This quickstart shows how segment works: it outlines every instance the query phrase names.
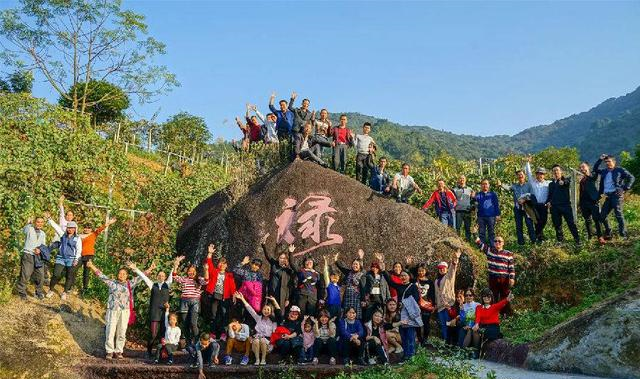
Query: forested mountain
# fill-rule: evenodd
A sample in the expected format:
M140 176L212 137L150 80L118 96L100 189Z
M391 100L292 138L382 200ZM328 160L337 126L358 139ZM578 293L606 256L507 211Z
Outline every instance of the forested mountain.
M573 115L550 124L528 128L513 136L502 135L487 137L455 134L425 126L413 126L401 125L390 121L356 113L347 113L350 127L358 132L363 122L368 121L373 125L373 136L386 155L402 160L406 160L415 163L424 163L440 152L446 152L460 159L495 158L510 152L536 152L550 146L561 147L577 147L583 159L593 160L602 152L618 154L622 151L634 152L636 145L640 143L640 87L625 96L609 99L588 111ZM335 122L339 114L334 114Z

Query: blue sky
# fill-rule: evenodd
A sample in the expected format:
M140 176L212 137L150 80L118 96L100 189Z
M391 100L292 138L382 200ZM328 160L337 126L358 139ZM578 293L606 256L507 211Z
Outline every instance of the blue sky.
M161 60L177 76L182 85L153 104L135 107L140 116L149 116L161 107L160 121L182 110L204 117L214 137L238 138L240 134L232 120L243 113L245 102L255 103L265 111L271 91L276 91L279 98L288 98L292 90L311 99L311 108L325 107L334 112L355 111L410 125L427 125L452 132L478 135L513 134L527 127L546 123L588 109L608 98L625 94L640 86L640 2L327 2L299 2L125 1L124 6L146 15L151 35L166 43L168 52ZM38 96L55 97L45 84L37 84L34 92Z

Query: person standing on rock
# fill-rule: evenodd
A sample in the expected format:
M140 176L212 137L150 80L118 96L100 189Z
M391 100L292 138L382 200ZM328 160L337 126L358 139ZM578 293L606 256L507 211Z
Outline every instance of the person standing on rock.
M267 288L267 295L276 299L277 303L282 307L276 310L277 316L284 319L286 309L290 306L291 290L293 284L293 280L295 273L289 263L289 255L285 252L281 252L276 260L269 253L266 246L266 242L270 234L268 233L261 238L261 246L265 257L270 266L269 278Z
M459 259L462 253L459 249L455 254L450 267L448 263L444 261L440 262L437 266L438 272L436 279L434 282L435 288L436 307L437 315L442 337L444 341L447 341L448 334L447 327L447 323L449 320L449 309L455 304L455 281Z
M364 251L360 249L358 252L358 258L353 260L351 264L351 268L344 266L338 259L340 253L336 253L334 257L334 262L343 275L344 279L343 312L344 311L349 308L353 308L355 310L357 319L362 319L362 311L361 302L362 296L361 292L364 287L365 279L365 274L362 268L362 262L364 255Z
M437 182L437 189L432 194L422 207L425 212L433 203L435 212L440 222L444 225L455 228L455 209L457 204L457 200L455 194L447 188L444 180L440 178Z
M35 220L29 219L23 229L25 237L20 263L20 276L16 288L19 295L22 300L27 300L27 295L26 288L33 276L35 284L35 294L38 299L44 299L43 287L44 275L44 266L49 263L45 262L40 268L36 266L37 255L41 255L40 246L46 245L46 234L43 229L45 222L45 217L36 217Z
M260 259L256 258L251 259L249 256L245 256L241 262L235 268L234 273L241 282L238 292L242 294L246 300L253 308L256 312L260 312L262 305L263 283L263 275L259 271L262 265L262 261Z
M147 353L151 358L153 346L157 345L160 338L165 335L166 322L163 323L165 312L165 306L170 300L170 287L173 281L173 276L171 272L168 277L164 271L159 271L156 276L156 282L152 281L147 277L155 268L154 262L142 278L151 291L149 302L149 312L148 317L150 329L150 334L147 343Z
M323 275L314 268L315 262L310 256L304 258L303 267L297 266L291 254L295 251L295 247L289 250L290 254L289 259L292 268L296 274L296 281L297 285L294 291L294 296L296 303L300 309L302 315L312 316L316 317L318 307L323 306L326 298L326 288Z
M375 144L374 140L369 134L371 131L371 125L368 121L363 124L363 134L357 134L351 133L351 138L356 149L356 159L355 163L356 171L356 179L366 185L368 181L369 168L366 163L369 157L371 144Z
M83 266L83 281L82 294L84 295L88 288L90 271L87 266L87 262L93 260L95 253L95 245L98 235L111 225L117 221L116 218L109 218L105 224L94 230L90 227L84 227L83 232L80 236L82 243L81 261Z
M197 269L195 265L190 265L187 269L187 276L180 276L178 272L178 268L180 264L185 258L184 256L178 256L174 262L173 273L173 278L176 283L180 284L181 288L180 313L184 327L182 329L186 331L185 337L190 344L195 344L199 334L198 321L200 310L200 302L203 289L201 288L207 285L209 278L209 271L206 263L204 269L204 277L197 277Z
M391 186L394 196L397 202L402 203L407 203L410 196L415 192L422 194L422 190L420 188L415 182L413 178L409 175L410 169L410 165L407 163L403 163L401 172L395 175Z
M330 119L329 121L329 113L327 109L322 109L320 112L320 119L316 119L316 113L314 110L312 113L312 120L314 132L312 139L313 144L316 144L320 146L320 156L322 159L323 153L323 148L327 148L332 147L330 138L329 140L329 135L332 129L332 124Z
M525 172L528 178L528 182L531 186L532 195L536 198L531 200L533 200L534 205L538 218L535 225L536 239L536 243L542 243L544 240L544 229L546 225L548 217L548 209L547 205L548 199L548 194L550 181L545 180L546 170L544 167L537 168L534 179L531 168L532 156L528 156L525 166Z
M479 230L479 238L485 243L493 246L493 240L495 237L495 223L500 220L500 210L498 198L494 191L490 191L489 179L483 179L481 182L481 191L473 196L474 201L478 204L477 215L477 222Z
M123 352L126 340L126 333L128 325L130 321L132 304L132 295L134 288L144 280L149 280L143 272L138 269L134 263L129 263L128 267L137 274L137 277L131 280L128 279L128 271L124 268L119 268L116 280L108 278L101 270L94 265L91 260L87 264L96 276L97 276L108 286L109 294L105 319L106 324L105 339L106 360L110 360L114 358L119 359L123 359Z
M602 229L602 223L607 231L611 229L606 219L602 220L599 203L600 197L598 179L599 175L596 171L592 171L589 163L585 161L580 164L579 168L582 175L579 184L579 193L578 208L584 219L587 234L587 238L590 239L595 235L591 223L595 224L595 234L600 244L606 244Z
M80 237L77 233L77 225L74 220L66 222L66 230L64 230L49 217L48 222L54 229L59 239L56 243L56 246L59 250L56 256L53 274L50 281L49 291L45 296L50 299L54 294L53 290L55 286L60 280L64 273L65 277L65 282L64 289L61 295L61 300L66 300L67 296L71 290L75 282L76 268L81 257L82 251L82 242Z
M371 172L370 173L371 180L370 178L369 186L375 191L380 194L387 195L390 193L391 185L390 176L386 170L387 162L387 158L382 156L379 160L377 165L370 167Z
M486 255L488 266L489 286L492 292L494 301L499 301L507 297L515 283L515 270L514 257L512 252L504 249L504 239L496 235L493 247L483 242L477 237L476 243L481 251ZM510 314L511 310L508 305L503 308L503 313Z
M333 169L343 174L345 173L348 149L353 143L351 130L347 126L347 116L343 114L340 117L340 122L338 126L332 128L331 135L333 139L332 143L333 151Z
M289 141L293 133L295 119L295 115L292 111L288 109L288 104L286 100L280 100L279 105L280 109L276 109L274 105L275 97L276 95L274 91L270 97L269 104L269 108L276 117L276 125L278 137L279 141Z
M219 257L217 265L214 264L213 257L216 252L216 248L214 244L209 244L206 262L209 273L209 280L205 289L205 297L206 301L203 301L203 305L208 306L207 315L213 338L219 337L225 339L224 328L228 323L228 315L233 300L233 296L236 291L236 286L233 272L227 270L229 266L225 257Z
M303 99L300 107L294 107L294 103L297 98L297 93L294 91L291 96L288 108L294 115L294 133L299 133L306 124L312 120L313 112L309 109L310 101L309 99Z
M605 195L606 199L602 207L601 216L605 221L610 213L613 209L618 226L620 237L626 238L627 234L623 210L624 193L630 190L633 185L635 178L629 171L621 167L616 166L616 161L614 156L602 154L594 165L594 169L601 177L599 191L601 195ZM605 239L611 239L611 229L608 227L605 233ZM604 162L606 167L600 170L600 165Z
M471 228L472 190L465 185L467 180L465 175L460 175L457 186L452 189L457 201L455 207L455 226L457 234L460 235L460 231L464 226L464 231L467 241L471 241Z
M525 245L524 230L524 225L526 225L530 241L535 244L536 238L535 228L533 224L533 220L528 216L524 208L524 204L527 198L530 197L533 192L531 183L526 181L525 172L519 169L515 173L517 181L510 185L503 184L499 182L498 186L502 187L504 190L512 192L513 198L513 207L517 239L519 245Z
M552 221L556 234L556 239L559 243L564 241L564 234L562 228L562 219L564 219L573 237L576 244L580 245L580 239L573 215L570 192L571 178L565 177L560 166L556 164L552 167L553 179L549 185L548 198L548 207L550 208Z

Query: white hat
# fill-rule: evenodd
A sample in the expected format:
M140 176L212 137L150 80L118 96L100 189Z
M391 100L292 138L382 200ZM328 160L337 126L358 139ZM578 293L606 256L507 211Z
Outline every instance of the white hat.
M444 261L440 262L437 266L437 268L448 268L448 263Z
M69 221L66 226L66 228L77 228L77 226L76 222L72 221Z
M295 305L294 305L291 307L289 312L296 312L300 313L301 311L299 307Z

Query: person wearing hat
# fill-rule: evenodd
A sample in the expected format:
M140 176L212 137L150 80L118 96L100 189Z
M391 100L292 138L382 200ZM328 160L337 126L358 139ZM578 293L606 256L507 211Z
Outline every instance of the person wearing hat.
M527 161L525 165L525 169L534 199L532 199L538 215L537 221L535 225L536 241L540 244L544 239L544 229L546 225L548 217L548 205L547 207L550 180L545 180L545 176L547 172L544 167L538 167L534 177L531 168L532 156L528 156Z
M436 310L441 332L441 336L445 342L448 336L447 325L449 318L448 310L455 304L455 281L458 262L462 253L459 249L455 254L451 262L451 268L445 260L437 264L438 272L435 283Z
M299 358L303 344L302 333L302 321L300 317L300 308L296 305L294 305L290 308L287 319L281 321L279 329L282 331L287 330L281 334L280 338L275 341L275 348L284 360L288 357L293 357L297 360Z
M50 214L46 214L48 222L54 229L59 239L55 244L54 248L58 248L59 252L56 256L53 274L50 282L49 291L45 296L50 299L53 295L54 286L60 281L64 272L65 277L65 283L64 290L61 295L61 299L65 300L75 281L75 277L76 267L80 259L82 251L82 242L80 237L77 233L77 225L75 221L68 221L66 224L66 229L64 232L61 227L51 219Z

